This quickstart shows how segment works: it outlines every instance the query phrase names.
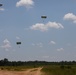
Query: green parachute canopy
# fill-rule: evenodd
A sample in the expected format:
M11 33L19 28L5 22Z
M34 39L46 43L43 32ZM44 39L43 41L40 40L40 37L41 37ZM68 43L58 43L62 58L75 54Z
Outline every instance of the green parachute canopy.
M46 19L48 17L44 15L40 17Z
M0 6L3 6L3 4L0 4Z
M17 45L20 45L22 43L20 42L16 42Z

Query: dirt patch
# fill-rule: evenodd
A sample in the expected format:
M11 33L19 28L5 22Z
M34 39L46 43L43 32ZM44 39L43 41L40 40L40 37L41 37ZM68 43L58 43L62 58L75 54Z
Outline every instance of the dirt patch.
M0 70L0 75L41 75L41 69L43 68L40 67L38 68L29 69L25 71L18 71L20 72L16 71L12 71Z

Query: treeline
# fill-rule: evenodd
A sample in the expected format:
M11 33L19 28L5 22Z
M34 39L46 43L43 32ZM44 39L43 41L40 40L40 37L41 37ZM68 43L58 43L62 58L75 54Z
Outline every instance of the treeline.
M32 66L30 65L38 66L51 65L76 65L76 61L65 61L57 62L53 62L41 61L35 60L37 61L10 61L6 58L5 58L1 60L0 61L0 66L28 66L26 65Z

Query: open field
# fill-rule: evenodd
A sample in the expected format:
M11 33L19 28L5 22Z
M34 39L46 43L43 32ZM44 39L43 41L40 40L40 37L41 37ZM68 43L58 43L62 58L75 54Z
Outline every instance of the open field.
M22 75L20 74L25 75L76 75L76 61L68 61L54 62L39 61L9 61L6 59L2 60L0 62L0 75Z
M41 71L45 74L42 75L76 75L76 65L71 65L73 66L67 65L63 66L57 65L47 65L49 66L44 66L44 69L43 67Z
M38 68L27 69L24 71L12 71L4 70L0 70L0 75L41 75L41 72L40 72L42 68L40 67Z
M28 66L29 67L24 66L20 66L14 67L16 66L9 67L11 66L6 66L2 67L4 66L0 67L1 68L0 73L0 75L76 75L76 65L44 65L43 67L39 66L41 67L34 68L32 65L32 67Z

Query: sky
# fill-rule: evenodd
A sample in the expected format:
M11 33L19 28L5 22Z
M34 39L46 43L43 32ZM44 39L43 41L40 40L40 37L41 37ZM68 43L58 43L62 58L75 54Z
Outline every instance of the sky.
M0 0L0 4L1 3L4 5L0 7L0 59L8 58L9 60L14 61L14 60L19 61L32 61L36 60L43 61L63 61L61 60L67 61L71 61L75 60L76 62L76 8L76 0ZM47 16L47 18L41 18L41 16ZM17 45L16 42L21 42L21 44Z

